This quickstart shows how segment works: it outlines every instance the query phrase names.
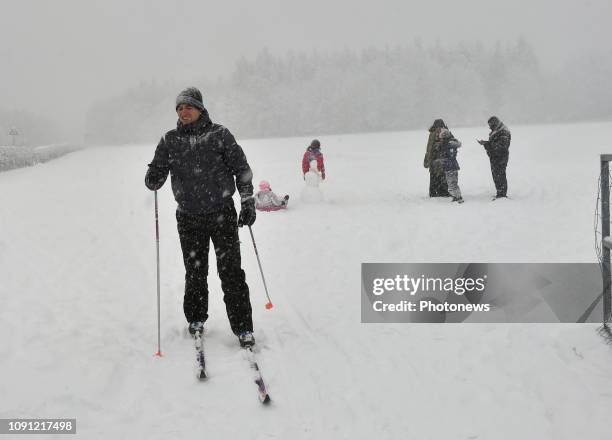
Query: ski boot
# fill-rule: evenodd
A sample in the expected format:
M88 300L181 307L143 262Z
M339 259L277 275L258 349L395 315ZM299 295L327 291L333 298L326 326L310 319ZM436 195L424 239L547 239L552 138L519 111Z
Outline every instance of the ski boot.
M204 322L202 321L192 321L189 325L189 331L190 335L195 336L197 332L201 335L203 333L204 327Z
M252 332L248 331L244 331L240 333L239 333L238 337L240 345L243 348L248 348L253 347L255 343L255 339Z

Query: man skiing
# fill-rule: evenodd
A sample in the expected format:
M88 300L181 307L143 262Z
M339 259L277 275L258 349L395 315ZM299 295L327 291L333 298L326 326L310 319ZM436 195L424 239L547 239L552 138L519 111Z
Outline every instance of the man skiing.
M489 140L477 140L479 144L483 145L489 157L492 175L496 189L496 195L493 200L507 197L507 189L508 187L506 175L506 169L509 157L509 150L511 139L511 134L507 127L501 121L498 117L493 116L488 119L488 125L490 129Z
M232 331L236 334L242 347L254 346L252 314L248 288L241 265L240 245L237 226L251 226L257 217L253 197L252 172L242 149L228 129L211 121L198 89L192 87L184 90L176 97L177 128L169 131L161 138L145 177L145 185L151 190L155 191L161 188L170 172L172 189L178 205L176 213L177 223L186 274L183 309L192 335L201 335L204 323L208 317L208 287L207 283L209 242L213 242L228 317ZM241 198L241 211L237 217L232 196L237 188Z

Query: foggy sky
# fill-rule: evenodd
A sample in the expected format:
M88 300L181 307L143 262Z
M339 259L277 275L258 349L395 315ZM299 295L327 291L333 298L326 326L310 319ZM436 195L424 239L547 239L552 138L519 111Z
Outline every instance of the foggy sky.
M522 36L533 45L544 66L558 67L570 56L580 52L611 47L612 0L563 1L547 0L436 0L424 1L392 0L305 0L206 1L198 0L110 0L98 1L68 0L2 0L0 15L0 107L38 111L63 122L64 126L81 123L85 111L95 100L120 93L141 81L174 79L190 85L193 79L204 75L211 78L230 72L239 57L252 57L265 46L273 53L283 53L289 50L332 49L394 46L409 43L418 37L426 44L440 42L448 45L456 41L511 42Z

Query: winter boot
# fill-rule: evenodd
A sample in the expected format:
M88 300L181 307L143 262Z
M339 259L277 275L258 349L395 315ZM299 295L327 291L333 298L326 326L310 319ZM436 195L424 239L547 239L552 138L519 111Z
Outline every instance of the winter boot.
M197 332L198 333L202 334L204 329L204 322L202 321L192 321L189 325L189 333L193 336L195 336Z
M456 198L458 197L453 197L452 200L452 202L456 202L460 204L464 203L464 199L462 197Z
M242 331L238 336L239 342L241 347L244 348L248 348L254 346L255 342L255 339L252 332L248 331Z

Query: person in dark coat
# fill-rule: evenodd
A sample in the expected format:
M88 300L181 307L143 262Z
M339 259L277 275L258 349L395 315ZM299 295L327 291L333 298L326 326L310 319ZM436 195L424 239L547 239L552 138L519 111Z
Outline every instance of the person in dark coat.
M176 129L170 130L161 138L145 177L145 185L151 190L155 191L162 187L170 173L173 193L178 204L176 216L186 275L183 307L191 334L201 333L208 316L208 287L207 283L209 243L212 239L217 259L217 267L231 329L238 336L241 347L254 345L252 314L248 287L242 270L238 226L251 226L256 218L252 179L253 174L242 149L228 129L211 121L199 90L192 87L181 92L176 99L176 110L179 118ZM241 198L241 209L238 217L232 197L237 188Z
M441 129L448 128L442 119L436 119L429 129L429 135L426 152L424 160L424 167L429 169L430 178L429 193L429 197L448 197L449 195L447 182L446 182L444 170L439 167L439 162L434 162L440 158L439 144L440 144L439 134Z
M450 130L442 128L439 135L440 143L439 148L440 158L436 159L444 171L449 193L452 197L452 202L464 203L458 183L458 172L460 168L457 158L457 154L458 150L461 146L461 142L454 137Z
M496 190L496 194L495 199L507 197L507 191L508 187L506 173L509 156L509 149L511 141L511 133L498 117L493 116L488 119L488 125L491 130L487 141L483 140L478 140L479 144L483 145L489 157L492 175Z

